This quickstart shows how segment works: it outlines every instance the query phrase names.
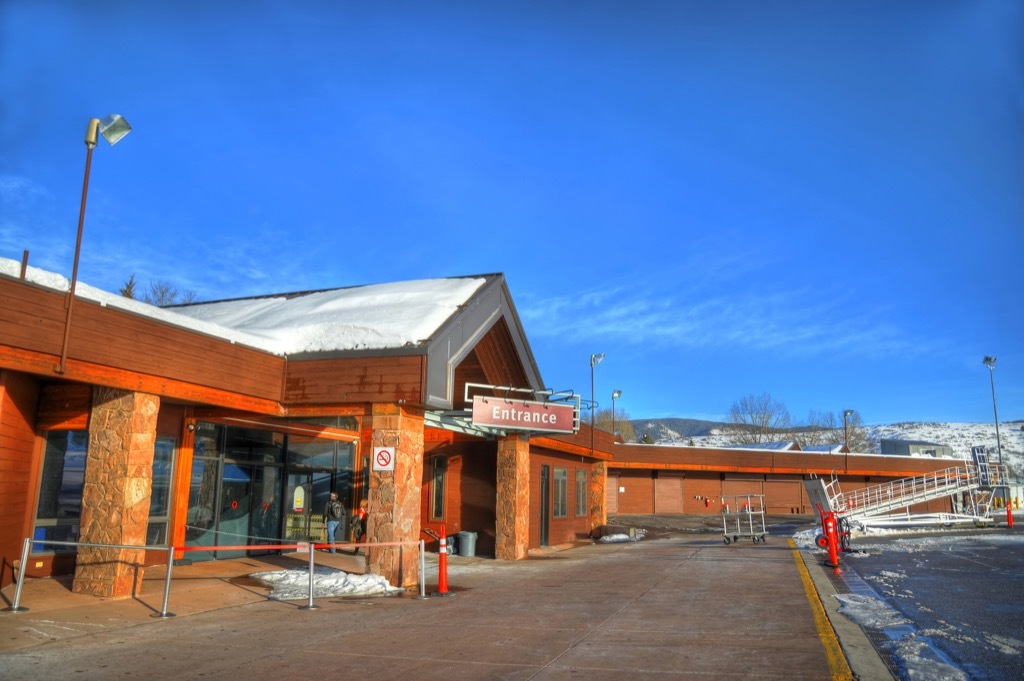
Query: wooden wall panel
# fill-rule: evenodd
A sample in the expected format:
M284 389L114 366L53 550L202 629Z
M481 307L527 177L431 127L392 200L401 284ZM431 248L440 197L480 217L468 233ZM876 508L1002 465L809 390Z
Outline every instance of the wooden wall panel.
M658 476L654 481L654 513L659 514L683 514L683 477L678 474L659 472Z
M591 531L589 513L582 516L575 516L575 469L581 468L587 471L588 481L593 475L593 467L590 461L580 461L580 457L560 454L550 450L544 450L531 446L530 477L530 529L529 548L541 547L540 525L541 503L541 465L547 465L551 467L550 487L552 496L549 500L549 508L553 514L554 470L557 466L567 468L567 515L563 518L549 517L549 546L573 542L581 538L590 536Z
M116 308L107 307L76 297L68 346L68 363L76 361L223 390L267 400L279 400L285 363L284 358ZM53 364L57 364L63 345L65 311L63 294L0 276L0 336L4 346L54 356ZM49 362L43 369L50 371Z
M354 402L375 402L379 403L404 401L408 403L417 404L422 402L423 371L425 358L419 355L390 357L344 358L340 359L288 361L283 401L287 404L303 405Z
M654 482L650 471L642 470L624 470L619 472L619 483L620 491L618 497L618 511L619 515L642 514L649 514L654 512Z
M0 589L13 582L13 576L9 568L20 557L23 541L30 529L36 495L34 472L38 467L34 459L36 448L34 415L38 398L38 387L35 378L8 371L0 371L0 432L3 436L0 446L0 567Z

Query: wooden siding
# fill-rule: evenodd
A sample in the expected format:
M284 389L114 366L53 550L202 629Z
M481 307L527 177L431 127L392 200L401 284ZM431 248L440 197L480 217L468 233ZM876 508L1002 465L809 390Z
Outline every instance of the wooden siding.
M549 508L553 516L549 518L548 545L552 546L574 542L582 538L589 537L591 531L589 514L582 516L575 516L576 491L574 482L575 469L580 468L586 470L589 480L594 474L592 460L581 461L580 457L563 455L550 450L540 450L531 443L530 470L530 511L529 548L537 548L541 546L540 526L541 502L541 465L551 465ZM566 518L553 518L554 508L555 468L567 468Z
M283 358L115 308L107 307L76 297L68 346L68 366L63 378L189 399L188 390L181 383L264 400L279 401L285 362ZM0 359L9 368L52 376L61 353L66 313L64 294L0 276L0 336L5 350ZM168 381L163 390L160 378Z
M35 433L34 418L38 396L38 387L34 378L9 371L0 371L0 589L14 582L10 567L20 558L24 539L30 532L37 491L36 477L39 466L34 460L37 444Z
M80 383L45 381L41 386L38 404L37 419L37 429L42 430L87 430L92 400L92 386Z
M442 443L435 440L426 447L421 494L421 520L423 527L439 532L443 523L447 535L452 536L462 531L477 532L476 555L493 556L495 552L496 538L497 460L495 443L491 441L466 441ZM444 519L435 520L430 518L430 506L433 489L433 458L439 456L447 457ZM432 548L436 550L436 541Z
M289 361L287 365L283 400L286 405L310 405L349 402L393 403L404 402L419 405L422 401L422 387L424 379L424 357L419 355L404 356L328 359Z
M679 514L683 512L683 477L678 474L673 475L674 474L660 474L654 481L654 514Z

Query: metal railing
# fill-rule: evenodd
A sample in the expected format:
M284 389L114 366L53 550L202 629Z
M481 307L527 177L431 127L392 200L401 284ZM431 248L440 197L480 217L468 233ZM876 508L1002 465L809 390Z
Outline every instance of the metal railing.
M176 615L168 611L175 552L203 551L208 552L250 550L286 550L298 553L309 552L309 587L307 604L298 609L311 610L319 608L313 601L315 558L316 550L321 548L364 547L380 547L397 546L401 555L404 546L418 545L420 567L418 581L420 597L425 599L425 544L424 540L401 542L367 542L344 544L302 542L283 544L251 544L227 546L197 546L101 544L25 538L20 561L21 571L17 576L15 593L12 605L3 611L8 612L24 612L30 609L20 605L25 578L25 571L32 546L37 545L152 551L167 551L167 566L161 611L153 614L153 618L170 618Z
M918 476L901 479L864 488L847 493L839 492L832 498L833 508L842 513L848 518L866 517L962 492L971 492L981 488L982 484L977 467L971 463L958 467L952 467ZM828 486L830 497L833 489L839 490Z

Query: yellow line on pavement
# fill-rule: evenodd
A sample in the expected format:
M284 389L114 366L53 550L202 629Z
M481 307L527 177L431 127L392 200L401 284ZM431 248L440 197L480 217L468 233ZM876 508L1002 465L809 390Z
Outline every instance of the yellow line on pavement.
M788 542L798 569L805 592L811 607L817 629L826 654L834 681L852 681L854 677L851 669L841 649L840 645L806 567L793 540L789 538Z

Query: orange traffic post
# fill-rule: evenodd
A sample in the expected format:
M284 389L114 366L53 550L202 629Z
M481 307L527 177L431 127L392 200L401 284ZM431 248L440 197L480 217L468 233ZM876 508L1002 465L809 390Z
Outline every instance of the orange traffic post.
M1012 504L1007 504L1006 509L1007 507L1007 522L1009 527L1013 529L1014 525L1012 510Z
M440 527L439 552L438 561L438 595L448 595L447 565L447 543L446 526L442 524Z

